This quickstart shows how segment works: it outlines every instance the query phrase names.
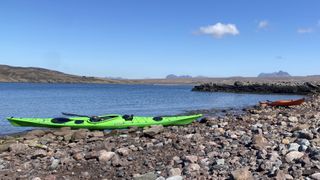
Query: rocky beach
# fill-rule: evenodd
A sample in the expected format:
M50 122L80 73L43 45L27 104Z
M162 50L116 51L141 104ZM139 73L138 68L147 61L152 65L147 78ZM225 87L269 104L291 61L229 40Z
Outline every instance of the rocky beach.
M253 107L244 109L242 114L236 113L227 113L223 117L209 116L187 126L177 126L169 127L155 126L143 129L133 128L126 130L114 130L109 132L97 131L90 131L85 129L73 130L68 128L56 129L34 130L21 135L2 137L0 141L0 179L30 179L37 180L44 179L48 180L61 179L122 179L151 180L206 179L232 179L239 180L262 179L320 179L320 137L319 133L320 107L320 95L313 95L308 97L308 101L300 106L289 108Z
M319 81L307 81L309 82L301 81L277 81L279 82L271 81L260 82L258 81L230 81L228 82L217 82L205 83L198 85L193 88L193 91L210 92L222 92L245 93L271 93L294 94L304 94L304 95L313 93L320 93L320 85Z

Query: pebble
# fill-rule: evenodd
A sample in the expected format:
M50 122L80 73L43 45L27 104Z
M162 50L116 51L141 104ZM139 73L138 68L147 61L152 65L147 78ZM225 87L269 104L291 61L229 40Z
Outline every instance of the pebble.
M299 159L303 157L304 155L304 153L297 151L292 151L288 153L285 158L288 163L294 162L292 161L298 159Z
M298 143L291 143L289 146L288 150L289 152L292 151L298 151L300 146Z
M182 172L181 172L180 168L172 168L171 170L170 168L169 175L170 176L180 176Z
M186 156L186 161L192 163L196 163L198 161L198 157L196 156L192 155L190 156Z
M98 161L99 160L101 162L107 162L112 159L115 155L115 153L113 152L108 152L105 150L101 150L99 153Z
M181 176L173 176L166 179L167 180L183 180L183 177Z
M151 172L141 175L136 175L132 178L135 180L153 180L157 179L157 175L155 173Z
M298 118L294 116L291 116L287 119L291 122L298 122Z
M320 180L320 173L315 173L311 175L311 178L315 180Z
M50 167L51 170L54 170L58 168L60 161L59 159L53 159Z
M224 165L225 163L225 159L217 159L216 161L216 165Z
M200 166L198 164L194 163L190 164L188 167L188 171L190 172L199 171L200 170Z
M231 173L233 178L235 179L233 180L253 180L253 177L251 172L250 172L248 167L244 167L246 168L237 169L239 170L232 171L232 173Z
M116 152L121 155L124 156L128 156L130 152L130 149L125 147L118 149Z

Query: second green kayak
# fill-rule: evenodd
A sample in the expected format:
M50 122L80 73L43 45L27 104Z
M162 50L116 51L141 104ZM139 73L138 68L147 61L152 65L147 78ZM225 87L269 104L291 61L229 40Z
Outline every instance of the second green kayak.
M126 115L122 116L117 114L107 114L109 115L97 116L93 118L91 117L72 117L68 118L62 117L64 118L17 118L13 117L7 118L10 123L15 126L41 127L57 128L64 127L70 127L74 129L84 128L91 129L101 129L99 130L108 129L122 129L135 126L138 127L142 127L154 125L172 126L173 125L186 125L203 116L201 114L186 116L159 117L150 117L132 116Z

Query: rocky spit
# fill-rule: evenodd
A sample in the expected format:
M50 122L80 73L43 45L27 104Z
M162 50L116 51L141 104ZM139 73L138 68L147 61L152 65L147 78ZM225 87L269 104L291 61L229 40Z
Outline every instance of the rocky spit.
M85 129L73 130L66 128L54 130L34 130L19 136L7 136L0 139L0 179L20 179L43 180L74 179L121 179L154 180L209 179L233 179L238 180L271 179L281 180L290 179L320 179L320 96L313 94L307 102L300 106L288 108L254 107L245 109L243 114L234 114L230 113L222 117L207 117L198 122L193 123L187 126L174 126L170 127L154 126L145 129L133 128L126 130L116 130L108 132L96 131L90 131Z
M298 82L294 81L292 82L288 81L278 82L250 82L236 81L233 83L206 83L193 87L193 91L216 92L230 92L243 93L241 92L250 93L274 93L295 94L301 94L320 93L320 83L318 82Z

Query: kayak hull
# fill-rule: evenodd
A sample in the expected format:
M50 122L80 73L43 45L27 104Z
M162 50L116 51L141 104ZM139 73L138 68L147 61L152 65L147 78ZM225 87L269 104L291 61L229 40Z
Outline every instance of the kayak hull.
M260 102L260 105L275 106L295 106L300 105L305 102L305 101L304 97L303 99L293 100L282 100L270 102Z
M117 115L111 115L99 116L102 117L107 117L109 116L114 118L108 118L107 120L103 120L98 122L94 122L90 121L90 118L84 117L60 118L19 118L11 117L6 119L14 126L33 127L44 127L53 128L70 127L73 129L77 129L81 128L101 130L108 129L123 129L131 127L144 127L154 125L172 126L177 125L186 125L203 116L200 114L197 115L185 116L163 117L157 117L157 119L152 117L140 117L136 116L131 119L127 120L122 117L123 116ZM64 120L60 122L59 120Z

